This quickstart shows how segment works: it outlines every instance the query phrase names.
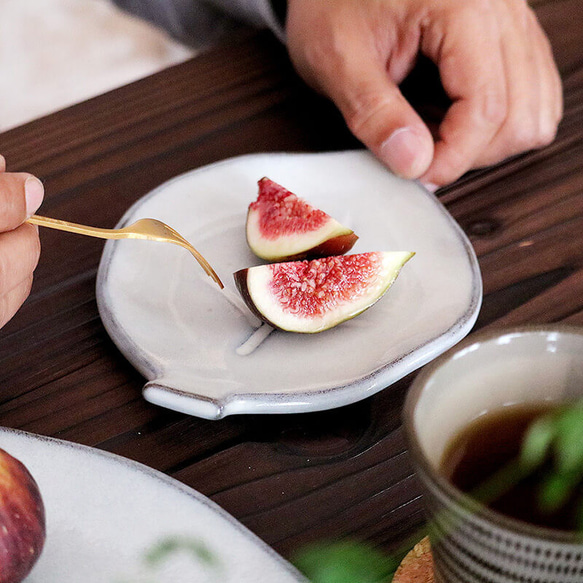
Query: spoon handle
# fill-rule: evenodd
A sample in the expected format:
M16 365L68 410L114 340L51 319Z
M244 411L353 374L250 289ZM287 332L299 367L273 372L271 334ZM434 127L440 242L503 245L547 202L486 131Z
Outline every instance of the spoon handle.
M26 220L30 223L45 227L69 232L106 239L114 239L127 237L127 234L121 233L118 230L87 226L58 219L38 215L34 215Z
M169 226L154 219L142 219L130 226L119 229L109 229L89 226L37 215L33 215L27 221L32 224L73 233L105 239L120 239L133 238L160 241L164 241L182 246L190 252L209 276L217 283L222 290L224 286L220 279L208 262L190 243Z

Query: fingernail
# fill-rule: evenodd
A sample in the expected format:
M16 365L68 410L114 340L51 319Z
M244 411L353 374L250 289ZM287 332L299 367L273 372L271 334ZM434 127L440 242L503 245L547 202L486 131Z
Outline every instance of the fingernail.
M435 184L431 183L429 183L421 182L425 189L432 193L434 193L438 190L439 186Z
M5 157L0 154L0 172L1 172L5 171L6 167L6 162Z
M40 206L44 197L44 188L42 182L37 178L32 176L26 179L25 186L26 209L27 217L32 216Z
M405 178L416 178L426 169L425 152L425 146L423 138L412 128L405 127L395 130L382 144L380 148L380 154L382 159L393 172L398 175Z

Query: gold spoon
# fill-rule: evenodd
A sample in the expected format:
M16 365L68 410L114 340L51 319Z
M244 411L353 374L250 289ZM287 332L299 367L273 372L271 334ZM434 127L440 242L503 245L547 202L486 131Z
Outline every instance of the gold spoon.
M88 226L33 214L28 220L30 223L59 230L105 239L121 239L128 238L158 241L173 243L187 249L195 258L208 275L218 284L221 289L224 287L219 277L204 257L185 239L171 227L156 219L141 219L130 225L120 229L108 229Z

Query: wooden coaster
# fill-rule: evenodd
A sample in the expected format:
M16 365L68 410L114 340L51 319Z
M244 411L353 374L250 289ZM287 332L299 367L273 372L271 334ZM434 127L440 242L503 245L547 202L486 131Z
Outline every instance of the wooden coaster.
M433 561L429 539L425 537L418 543L414 547L404 558L397 570L394 576L392 583L434 583L433 565Z

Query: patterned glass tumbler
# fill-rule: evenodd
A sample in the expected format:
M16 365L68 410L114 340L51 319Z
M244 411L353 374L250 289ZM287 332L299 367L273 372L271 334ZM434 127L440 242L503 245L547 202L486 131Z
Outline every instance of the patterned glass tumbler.
M559 402L583 398L583 328L556 325L552 327L527 327L474 334L422 370L411 387L404 408L404 424L414 465L426 489L425 502L435 569L435 580L439 583L581 583L583 579L583 538L581 534L539 527L507 517L478 503L451 484L438 470L448 442L474 419L486 412L517 403Z

